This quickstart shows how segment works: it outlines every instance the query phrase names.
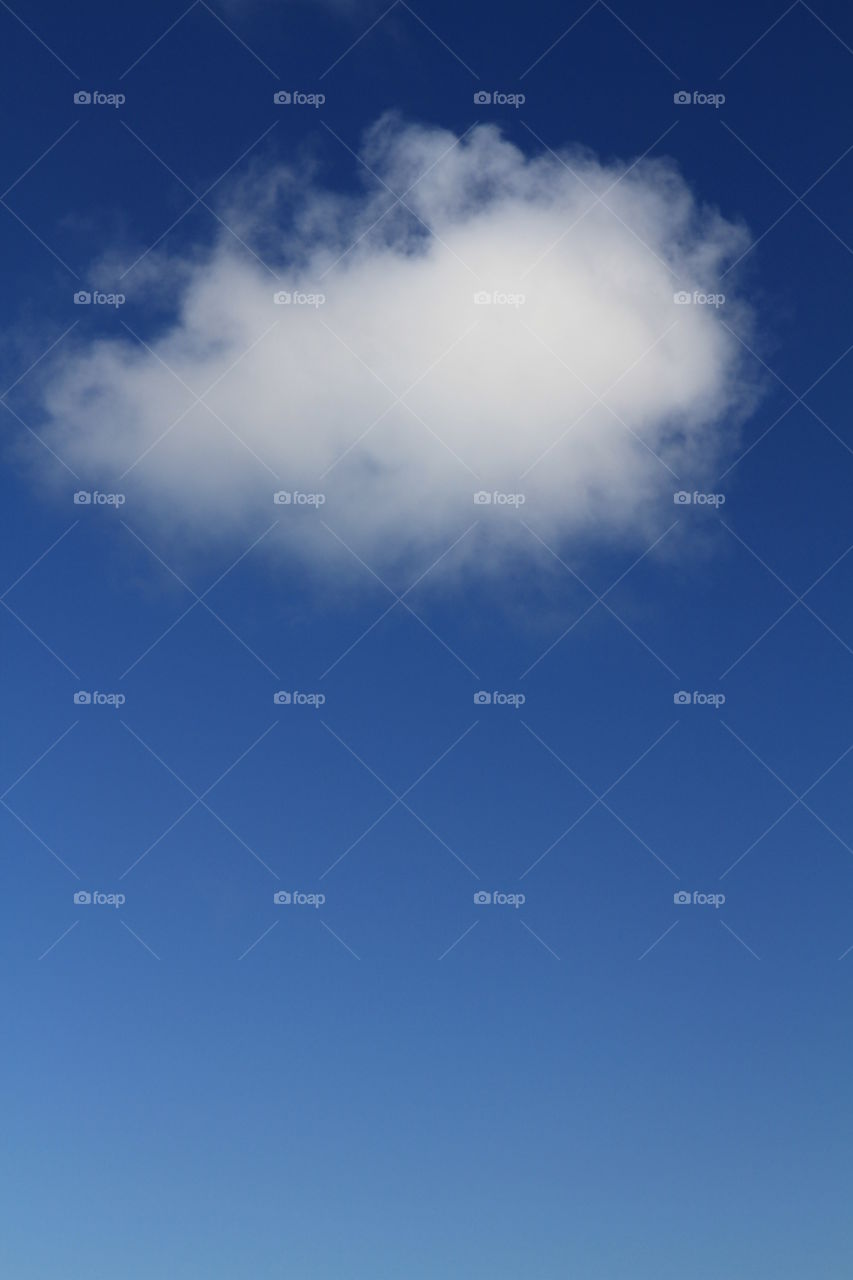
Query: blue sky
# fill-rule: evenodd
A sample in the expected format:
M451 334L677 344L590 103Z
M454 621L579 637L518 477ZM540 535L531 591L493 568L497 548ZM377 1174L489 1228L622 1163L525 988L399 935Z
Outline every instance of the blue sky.
M853 23L842 4L558 5L158 3L138 8L3 5L4 206L2 695L2 930L6 1119L4 1271L19 1278L280 1277L650 1280L839 1277L850 1250L849 994L853 947L851 432L849 424ZM515 270L534 243L545 265ZM276 104L277 91L326 99ZM79 291L124 299L74 304Z

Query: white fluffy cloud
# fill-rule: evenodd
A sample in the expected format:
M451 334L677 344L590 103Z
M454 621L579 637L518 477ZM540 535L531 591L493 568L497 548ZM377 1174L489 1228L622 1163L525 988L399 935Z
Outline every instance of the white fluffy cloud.
M520 536L516 509L474 504L476 490L525 495L521 515L547 539L642 536L659 527L661 498L710 467L726 447L746 394L738 343L719 321L748 318L730 296L723 307L674 304L675 291L715 293L720 272L743 244L744 230L698 204L673 166L660 161L610 165L580 151L526 155L491 126L479 126L463 138L388 118L370 130L361 154L385 187L367 175L362 196L332 194L303 171L258 170L233 193L222 215L279 279L225 232L203 253L181 261L151 255L126 281L175 292L173 320L142 346L127 333L67 349L43 388L44 438L89 484L127 492L129 505L202 537L252 531L265 516L281 515L291 552L317 560L341 552L322 520L372 565L397 560L426 565L478 518L480 523L451 557L494 566ZM274 490L325 494L320 510L273 507ZM478 305L477 293L525 300ZM321 306L297 301L295 294L326 296ZM273 302L278 290L295 296L286 306Z

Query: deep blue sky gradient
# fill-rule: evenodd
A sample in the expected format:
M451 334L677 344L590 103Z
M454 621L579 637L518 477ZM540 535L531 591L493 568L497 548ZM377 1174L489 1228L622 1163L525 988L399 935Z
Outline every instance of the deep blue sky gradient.
M785 4L577 4L398 4L329 72L383 8L258 3L211 9L159 2L143 6L32 4L15 12L1 8L3 156L3 232L4 543L3 700L0 921L4 1040L3 1273L21 1280L223 1280L227 1278L545 1280L834 1280L848 1273L851 1242L850 1002L853 967L853 617L851 368L853 19L838 0ZM322 581L258 550L217 585L206 601L245 645L199 604L126 676L121 675L194 600L107 508L73 506L76 482L46 455L44 472L24 461L25 422L38 431L39 356L76 321L70 338L121 333L118 315L72 305L75 288L119 286L91 265L109 250L126 265L193 202L185 187L122 126L126 123L198 195L275 122L256 160L312 158L331 187L354 191L365 176L319 119L352 145L383 111L461 131L476 121L475 88L526 93L525 107L488 112L525 151L577 142L626 164L658 139L700 197L746 223L757 244L737 271L737 289L754 305L761 399L727 458L722 513L661 502L656 524L679 528L606 597L616 616L532 541L530 564L447 588L426 580L407 600L433 633L400 605L323 676L394 599L353 560L349 581ZM638 550L561 547L562 557L600 595L637 559ZM173 550L149 543L200 595L245 548ZM121 318L149 341L169 320L175 297L135 303L130 274ZM176 253L210 245L218 224L199 205L164 242ZM277 87L326 92L323 112L273 107ZM77 88L127 93L121 110L74 108ZM126 893L122 909L74 907L77 888ZM326 893L322 909L275 907L275 889ZM74 706L76 688L124 692L124 708ZM324 708L272 705L277 688L325 692ZM473 705L477 688L525 692L524 708ZM677 88L726 93L723 108L674 106ZM474 906L476 889L526 893L522 909ZM724 708L673 705L677 689L726 693ZM677 888L726 894L722 908L674 905ZM327 875L323 874L425 770L424 778Z

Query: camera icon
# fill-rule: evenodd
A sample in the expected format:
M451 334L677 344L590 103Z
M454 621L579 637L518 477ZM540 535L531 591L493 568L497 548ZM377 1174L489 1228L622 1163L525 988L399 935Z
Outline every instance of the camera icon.
M687 691L682 690L677 692L673 695L673 701L675 705L687 705L691 703L691 694Z
M292 496L290 492L286 491L279 491L273 494L273 500L275 505L289 505L292 501Z
M487 291L479 291L474 294L474 301L475 305L490 305L492 302L492 295Z
M75 104L80 105L91 104L92 100L92 95L90 91L80 91L74 92L73 99Z
M490 92L481 90L474 93L473 98L474 105L482 105L491 104L492 96Z
M473 900L476 905L482 905L491 904L492 896L490 892L481 890L474 893Z
M292 94L288 91L276 91L273 96L273 103L279 105L287 105L292 103Z
M274 693L273 700L275 705L289 705L292 701L292 694L287 691L278 691Z
M673 896L674 905L686 905L691 903L691 896L689 892L681 890L683 891L676 891Z
M73 901L75 905L87 905L92 903L92 896L89 891L81 890L75 892L73 896Z
M287 291L279 291L274 294L273 300L276 305L286 305L291 303L292 299L291 293Z
M687 291L682 290L674 293L673 298L674 303L680 305L687 305L691 303L692 299L691 294Z
M73 298L74 305L87 305L91 303L92 299L91 292L83 290L81 290L74 293Z
M691 96L689 92L681 90L674 93L673 100L676 105L685 105L691 103Z
M81 490L74 493L73 501L75 505L90 505L92 501L92 497L90 492Z
M675 505L687 505L691 503L691 494L686 491L678 491L673 494L673 501Z
M92 696L90 692L81 690L76 692L73 696L73 701L75 705L90 705L92 701Z
M490 692L481 690L476 692L473 697L473 701L475 705L487 705L492 703L492 695Z
M273 898L274 904L279 905L286 905L291 904L292 898L291 893L287 891L275 891Z
M473 498L474 505L489 505L492 501L492 495L485 491L479 491L474 493Z

